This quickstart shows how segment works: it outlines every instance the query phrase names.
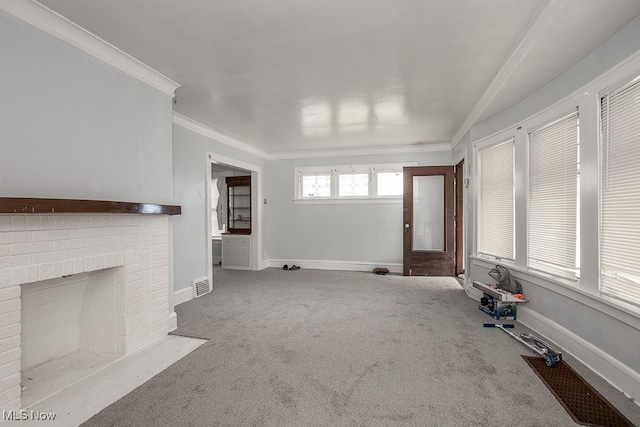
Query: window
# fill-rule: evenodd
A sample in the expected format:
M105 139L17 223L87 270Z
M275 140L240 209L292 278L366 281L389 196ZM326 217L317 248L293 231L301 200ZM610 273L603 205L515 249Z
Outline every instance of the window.
M299 168L295 170L296 179L295 184L295 200L299 201L308 200L314 200L318 201L327 200L339 201L351 200L357 202L358 199L367 200L377 199L382 202L395 200L401 202L403 193L403 176L402 167L407 166L414 166L418 164L413 162L409 164L356 165L352 166L322 167Z
M360 197L369 195L369 173L357 173L354 172L350 173L338 173L338 193L339 197Z
M479 253L502 259L514 260L514 139L512 138L507 141L479 150L480 178L479 213L479 237L478 249Z
M331 173L326 174L301 175L302 183L302 192L301 196L304 198L315 198L330 197L331 193Z
M579 277L578 224L579 213L578 184L579 172L578 167L579 131L578 112L574 111L570 114L534 130L529 133L529 170L528 193L528 216L527 220L528 230L528 267L558 276L574 280Z
M640 81L639 77L633 81L610 91L601 97L601 159L600 190L601 194L600 269L600 293L640 306L640 209L640 176L638 169L640 158Z
M377 176L377 194L380 196L403 196L403 175L402 171L388 171L378 171Z

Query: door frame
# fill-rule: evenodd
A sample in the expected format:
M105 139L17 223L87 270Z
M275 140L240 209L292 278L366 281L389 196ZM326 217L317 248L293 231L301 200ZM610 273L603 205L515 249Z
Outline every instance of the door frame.
M261 258L263 250L262 245L262 225L263 207L261 202L262 198L262 169L260 166L210 152L208 152L206 162L206 192L205 197L207 244L207 273L209 277L210 283L213 283L213 255L211 239L211 180L212 176L211 167L212 164L220 164L234 168L246 170L251 172L252 215L251 254L251 270L259 270L264 268Z
M443 266L436 271L445 271L436 275L455 276L455 238L454 207L455 192L454 179L454 166L418 166L403 168L403 181L404 185L403 198L403 275L408 276L413 275L414 265L413 259L422 256L426 257L430 256L434 263ZM413 251L413 176L444 176L444 251Z
M465 159L463 158L455 165L454 170L455 212L455 276L465 273L464 242L464 223L465 219L464 210L464 189L466 185L464 170L465 163Z

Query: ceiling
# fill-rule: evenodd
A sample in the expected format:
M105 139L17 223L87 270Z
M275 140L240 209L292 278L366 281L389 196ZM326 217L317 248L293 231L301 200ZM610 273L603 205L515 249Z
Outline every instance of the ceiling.
M519 102L575 64L640 14L640 1L634 0L257 0L40 0L41 3L179 83L173 110L220 133L267 153L318 150L377 148L457 142L471 126Z

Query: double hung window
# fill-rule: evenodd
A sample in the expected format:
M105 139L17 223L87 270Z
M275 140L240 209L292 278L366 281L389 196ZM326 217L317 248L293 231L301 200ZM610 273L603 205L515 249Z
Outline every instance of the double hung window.
M482 254L501 259L514 260L514 138L479 150L480 178L479 207L479 236L478 251Z
M579 206L578 188L579 170L579 151L578 112L575 111L563 117L529 132L529 158L527 235L528 251L528 268L573 280L579 278L579 246L578 242Z
M601 213L600 222L600 293L640 306L640 175L638 167L640 160L640 77L633 81L606 93L601 98L601 148L600 193Z

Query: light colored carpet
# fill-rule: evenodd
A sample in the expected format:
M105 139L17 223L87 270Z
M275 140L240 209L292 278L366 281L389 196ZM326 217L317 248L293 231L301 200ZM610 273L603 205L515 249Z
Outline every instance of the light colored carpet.
M492 319L478 310L477 305L452 278L379 276L369 273L310 270L288 271L269 269L257 272L215 270L213 293L177 306L179 334L211 340L88 421L85 426L496 426L572 426L576 425L519 355L533 353L500 331L481 327ZM609 398L613 397L619 409L635 423L640 423L640 409L598 378L593 385ZM567 356L565 360L581 374L588 372Z

